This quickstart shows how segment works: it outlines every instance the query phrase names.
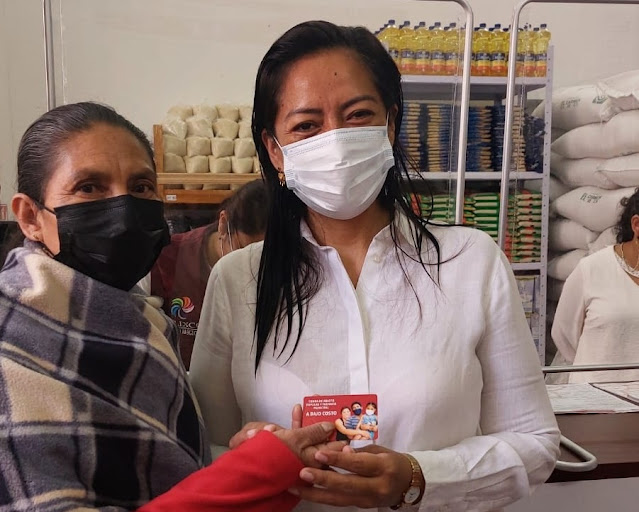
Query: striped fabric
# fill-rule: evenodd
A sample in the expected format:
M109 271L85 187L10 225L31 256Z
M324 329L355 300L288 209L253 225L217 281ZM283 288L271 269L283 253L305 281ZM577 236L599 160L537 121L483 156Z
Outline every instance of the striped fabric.
M163 313L141 294L127 293L93 280L48 257L33 243L27 242L24 247L11 252L0 275L0 511L132 510L169 489L178 482L210 461L210 452L191 389L176 351L177 330Z

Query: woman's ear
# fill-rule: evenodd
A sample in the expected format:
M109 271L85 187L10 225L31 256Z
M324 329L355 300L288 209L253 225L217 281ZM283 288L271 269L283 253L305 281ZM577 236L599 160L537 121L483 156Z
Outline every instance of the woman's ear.
M397 105L393 105L388 111L388 137L392 147L394 145L395 141L396 117L397 117L398 109Z
M279 172L283 172L283 157L282 152L280 148L273 135L268 134L266 130L263 130L261 135L263 143L267 150L271 162L275 168Z
M631 221L631 227L633 231L635 239L639 239L639 215L636 214L632 216Z
M41 216L41 210L30 197L22 193L18 193L12 198L11 207L15 217L25 237L31 240L42 242L43 238Z
M228 236L228 216L226 210L221 210L218 215L218 229L217 229L219 236L223 238Z

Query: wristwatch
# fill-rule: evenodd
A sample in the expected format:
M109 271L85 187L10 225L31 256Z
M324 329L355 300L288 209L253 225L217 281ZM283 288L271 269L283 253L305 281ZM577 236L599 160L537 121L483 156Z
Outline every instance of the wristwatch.
M411 455L406 453L402 455L405 455L411 463L412 471L412 479L407 490L402 494L401 501L396 505L389 507L393 510L397 510L404 507L408 507L417 505L422 500L425 489L425 480L420 466L417 460Z

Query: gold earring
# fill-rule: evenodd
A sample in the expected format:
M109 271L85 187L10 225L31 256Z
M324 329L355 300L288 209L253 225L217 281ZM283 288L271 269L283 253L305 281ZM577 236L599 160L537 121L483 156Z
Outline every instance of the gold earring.
M278 177L281 188L286 186L286 181L284 172L280 169L282 168L278 168Z

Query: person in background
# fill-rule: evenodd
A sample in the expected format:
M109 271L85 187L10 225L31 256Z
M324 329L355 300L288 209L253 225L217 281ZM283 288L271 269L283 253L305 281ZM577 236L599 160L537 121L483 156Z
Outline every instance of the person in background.
M414 191L399 137L404 112L401 76L392 58L372 33L363 27L342 27L321 21L303 23L287 31L268 50L257 71L252 129L270 199L265 240L224 257L211 272L189 373L212 444L226 447L248 421L287 425L291 406L312 395L376 394L385 419L376 443L355 451L318 452L315 460L348 472L305 467L300 476L314 487L295 487L290 491L303 498L298 511L332 511L334 506L357 508L417 507L423 510L497 510L529 494L550 476L558 456L560 436L513 273L505 255L488 235L473 228L434 225L414 213L407 195Z
M219 208L217 222L187 232L172 235L170 244L163 249L150 274L150 293L163 299L162 309L176 322L180 337L179 351L184 365L189 369L193 346L198 327L206 287L211 270L221 257L231 252L263 239L266 223L268 201L265 184L260 180L256 180L243 186L222 202Z
M341 441L359 440L368 437L368 432L347 426L351 424L350 419L352 416L350 407L344 405L340 412L341 416L335 420L336 436L336 440Z
M567 364L583 365L594 364L639 363L639 188L633 195L621 201L622 212L616 226L617 244L609 246L581 260L566 281L556 310L551 335L560 355ZM620 371L574 372L568 374L567 382L572 383L639 380L639 370L618 370Z
M10 252L0 275L0 426L0 509L39 511L97 510L159 512L265 512L290 510L299 501L286 490L302 483L298 475L304 464L314 463L314 454L335 429L333 423L272 433L252 430L247 441L209 466L211 455L196 401L177 353L177 330L169 318L134 284L146 275L169 239L162 203L158 196L152 148L142 132L110 107L88 102L61 106L43 115L26 130L18 150L18 192L10 203L23 235L24 244ZM292 426L301 426L301 411L293 411ZM326 448L340 450L344 442Z
M357 429L360 422L361 417L362 413L362 408L361 403L357 402L352 402L351 407L352 415L348 418L347 428L352 429Z
M378 430L378 419L376 413L377 406L374 402L366 403L366 409L365 413L361 418L359 423L358 428L367 431L369 436L371 440L375 438L375 434Z

